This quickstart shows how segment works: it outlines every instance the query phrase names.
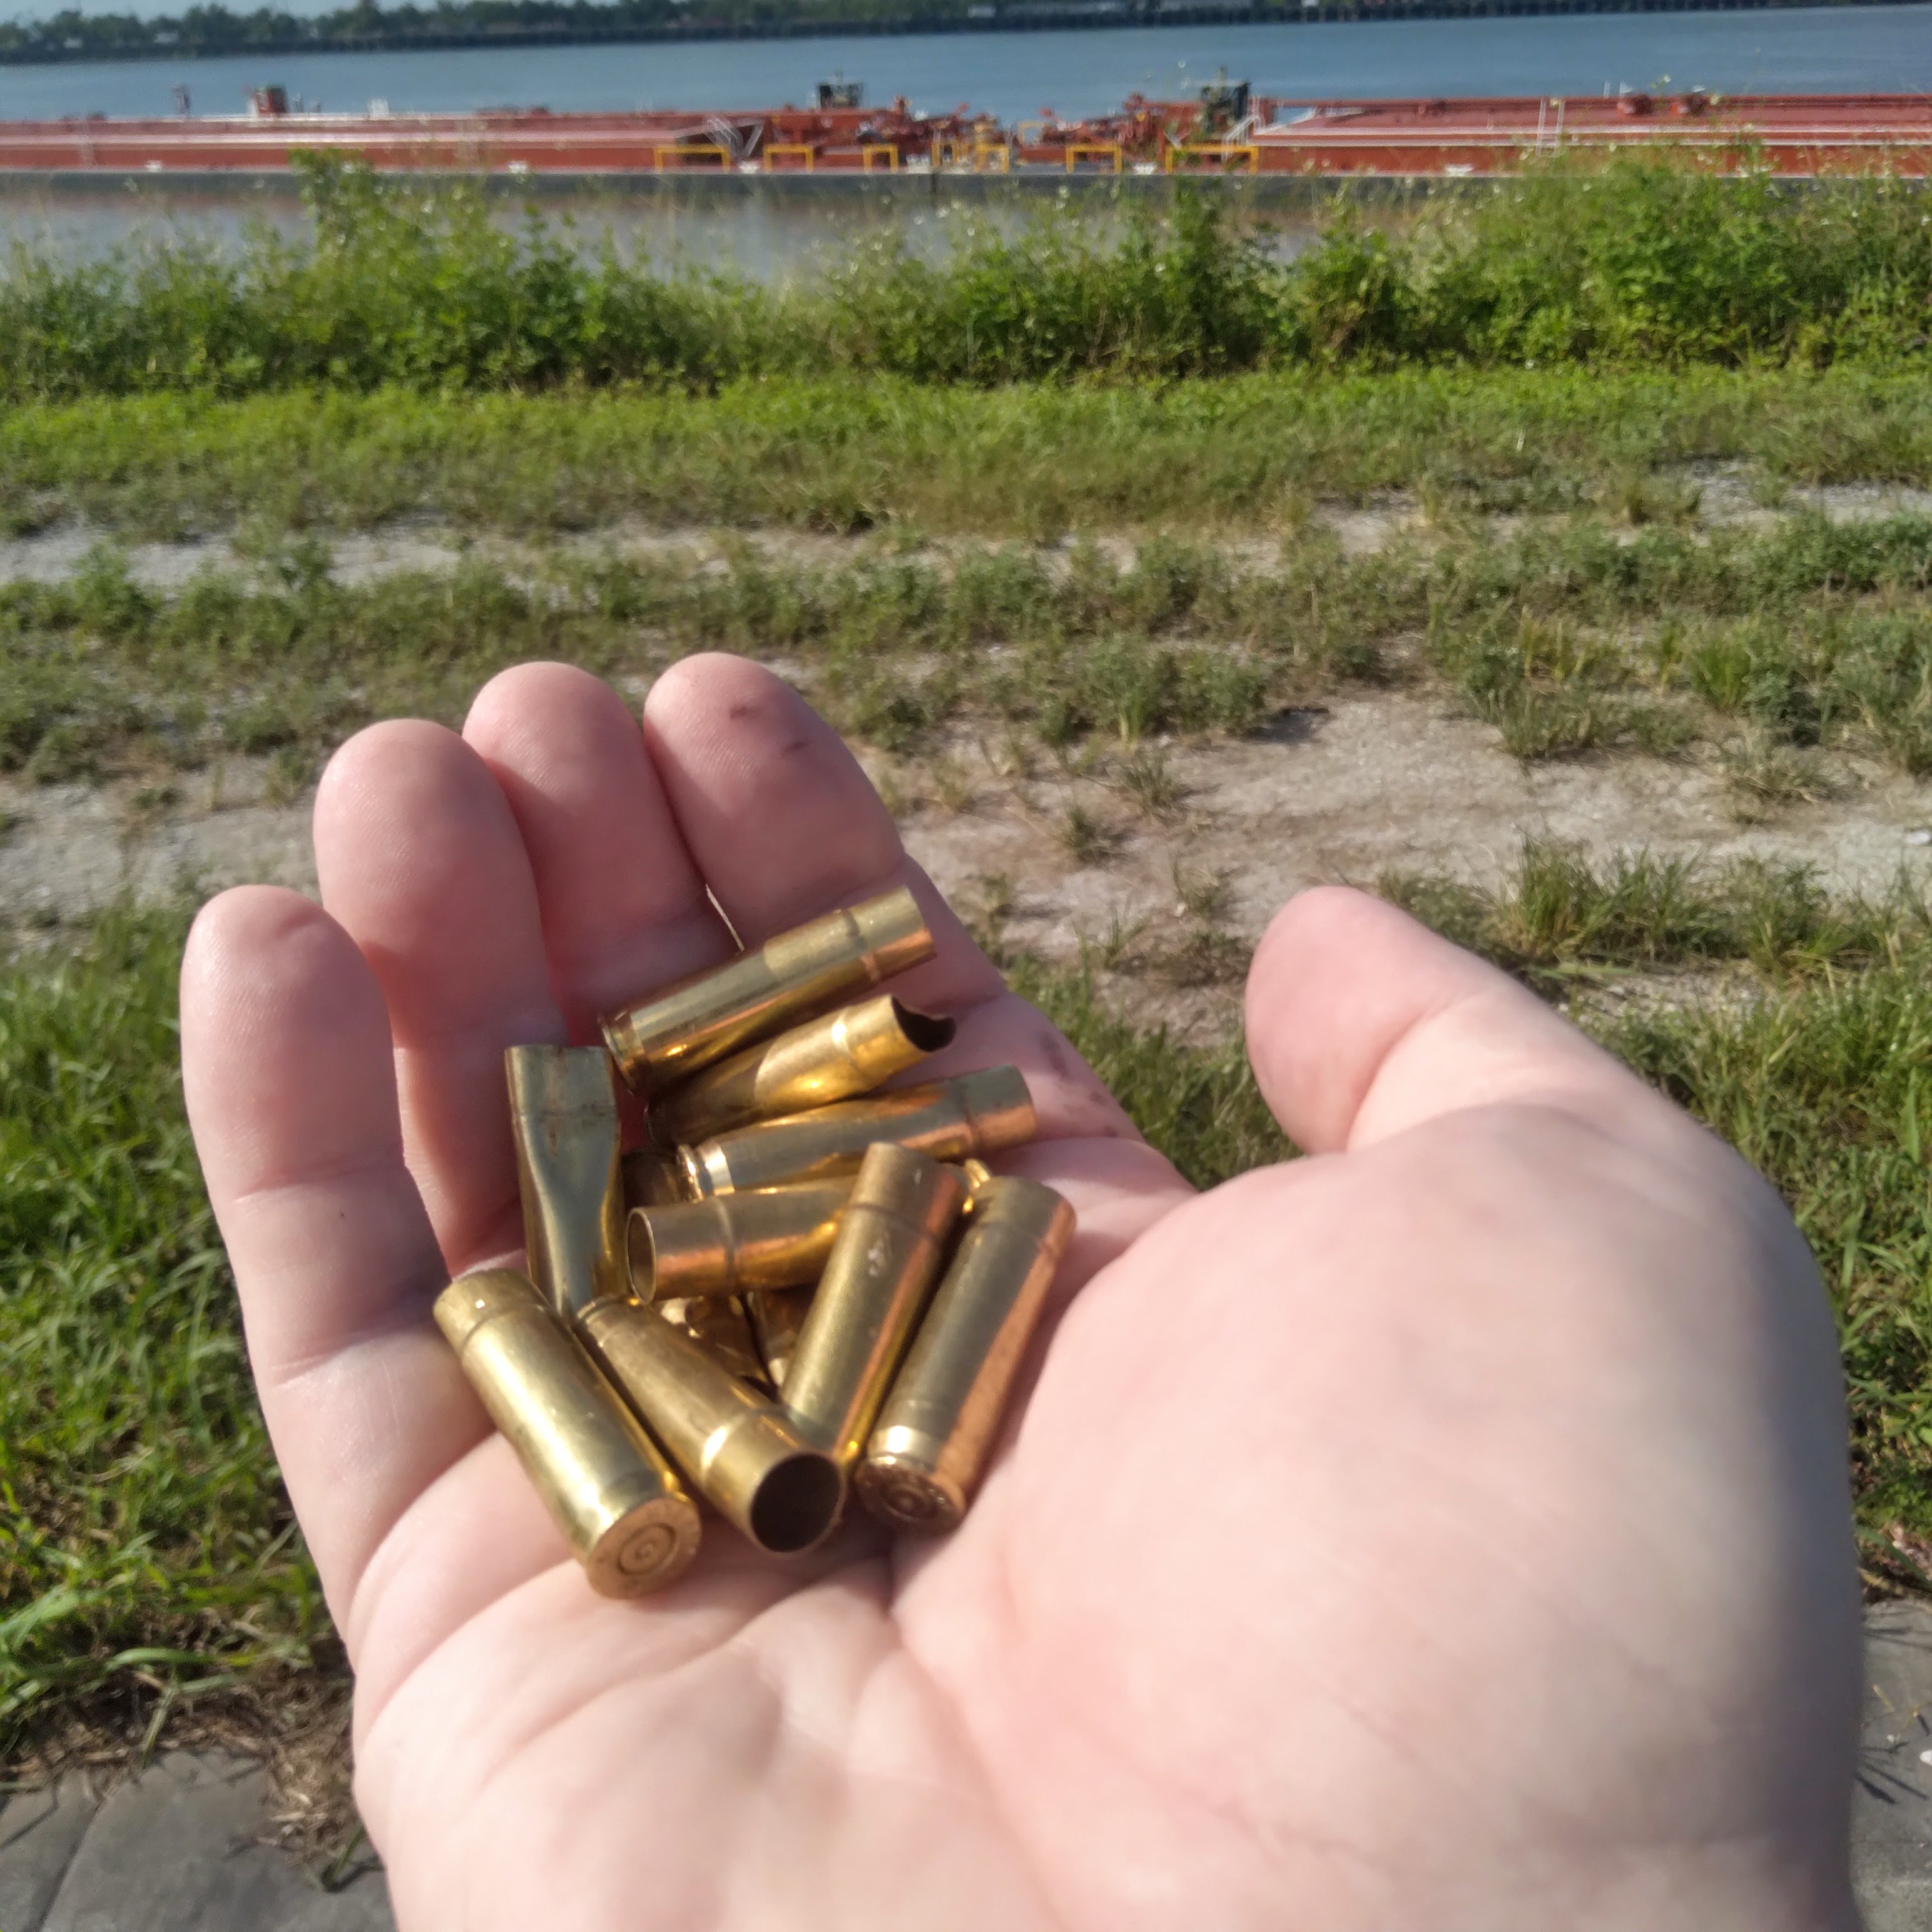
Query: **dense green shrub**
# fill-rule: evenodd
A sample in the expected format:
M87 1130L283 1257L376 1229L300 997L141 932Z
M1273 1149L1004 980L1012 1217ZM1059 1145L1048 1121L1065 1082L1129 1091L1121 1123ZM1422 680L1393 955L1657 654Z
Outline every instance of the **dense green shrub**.
M536 219L506 231L474 190L424 190L329 160L304 166L312 234L298 242L260 230L238 250L158 238L94 262L17 247L0 274L0 392L19 398L183 389L236 394L307 386L465 391L664 381L705 388L742 376L857 370L923 382L1198 376L1317 364L1899 362L1923 352L1932 288L1932 231L1922 188L1877 177L1797 187L1757 173L1720 178L1658 161L1624 158L1604 166L1556 166L1478 192L1440 195L1381 230L1342 202L1316 246L1284 261L1220 198L1184 184L1164 210L1135 201L1095 220L1070 202L1041 212L1016 234L962 218L944 260L928 262L892 240L872 240L820 279L776 290L696 268L664 273Z

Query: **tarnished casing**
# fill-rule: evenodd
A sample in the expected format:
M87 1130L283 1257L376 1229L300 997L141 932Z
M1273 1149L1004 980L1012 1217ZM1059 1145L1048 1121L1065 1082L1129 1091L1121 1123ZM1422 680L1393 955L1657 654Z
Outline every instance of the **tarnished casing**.
M686 1567L699 1546L700 1516L674 1472L532 1282L514 1270L489 1269L459 1278L442 1292L434 1306L436 1318L492 1419L508 1440L598 1593L614 1598L641 1595L670 1581Z
M768 1037L933 956L934 943L910 891L902 888L802 925L715 969L696 974L604 1021L605 1040L623 1077L632 1088L649 1095L757 1040Z
M943 1244L963 1204L966 1187L959 1172L914 1149L880 1142L866 1151L820 1283L785 1374L781 1400L805 1436L824 1448L847 1470L858 1460L942 1259Z
M608 1058L600 1048L518 1045L505 1053L530 1276L554 1306L570 1316L602 1297L628 1294L628 1270L624 1241L619 1119Z
M742 1299L770 1387L781 1396L796 1344L814 1297L809 1287L751 1292Z
M767 1394L774 1393L747 1313L745 1298L712 1295L668 1299L652 1304L653 1311L698 1343L730 1374Z
M796 1553L818 1543L835 1524L843 1502L843 1475L832 1460L804 1438L784 1412L724 1370L702 1346L653 1310L635 1303L605 1302L586 1311L580 1325L609 1375L671 1455L722 1514L760 1547L776 1554Z
M822 1269L852 1184L849 1177L830 1181L738 1192L674 1205L632 1208L626 1223L629 1276L633 1292L641 1301L736 1294L752 1289L789 1288L814 1283Z
M626 1154L621 1162L623 1202L627 1208L674 1204L693 1198L674 1149L646 1148Z
M989 1177L974 1188L967 1226L874 1426L854 1481L868 1511L900 1529L930 1532L950 1531L962 1516L986 1465L1016 1371L1075 1227L1073 1209L1054 1190L1023 1178Z
M953 1021L920 1013L886 994L807 1022L704 1070L651 1104L649 1117L652 1136L661 1145L696 1142L742 1123L788 1115L868 1093L950 1042L956 1030Z
M1035 1114L1024 1078L1016 1067L1003 1066L757 1124L680 1150L680 1159L690 1191L700 1197L828 1178L855 1171L870 1145L887 1142L919 1150L938 1160L955 1161L1024 1144L1036 1132Z

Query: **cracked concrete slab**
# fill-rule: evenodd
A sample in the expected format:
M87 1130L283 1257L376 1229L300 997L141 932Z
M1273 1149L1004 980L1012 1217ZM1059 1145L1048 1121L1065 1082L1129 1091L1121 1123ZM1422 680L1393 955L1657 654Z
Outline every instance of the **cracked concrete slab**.
M1932 1926L1932 1615L1914 1603L1876 1606L1867 1615L1866 1720L1853 1812L1854 1870L1867 1932L1927 1932Z
M175 1752L97 1802L83 1780L70 1778L51 1792L16 1795L0 1814L0 1926L6 1932L394 1932L384 1880L372 1861L364 1861L340 1887L330 1891L265 1838L266 1775L259 1766L220 1753Z
M16 1795L0 1810L0 1932L42 1932L50 1909L99 1807L86 1778L73 1775L46 1789Z

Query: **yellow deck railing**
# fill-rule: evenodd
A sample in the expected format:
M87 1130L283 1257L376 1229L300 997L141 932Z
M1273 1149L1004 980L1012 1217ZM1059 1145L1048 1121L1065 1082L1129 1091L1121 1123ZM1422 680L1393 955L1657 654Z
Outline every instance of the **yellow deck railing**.
M1096 160L1110 165L1112 172L1120 174L1124 166L1124 149L1119 143L1068 143L1064 152L1064 164L1068 172L1074 172L1081 159Z
M1170 144L1164 155L1162 165L1169 173L1196 164L1217 165L1223 172L1240 165L1250 174L1259 172L1260 149L1252 144L1227 142L1198 145Z
M982 140L941 136L933 139L931 148L932 165L934 170L968 170L975 173L983 172L1009 172L1012 156L1006 143Z

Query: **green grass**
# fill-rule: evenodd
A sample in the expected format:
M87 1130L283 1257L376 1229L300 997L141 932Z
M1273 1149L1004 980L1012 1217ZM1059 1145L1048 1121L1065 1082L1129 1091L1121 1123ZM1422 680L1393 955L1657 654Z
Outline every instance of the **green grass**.
M167 598L141 590L112 553L100 553L67 585L0 585L0 765L42 781L92 779L166 764L192 767L228 752L314 754L366 720L400 712L456 717L478 682L500 666L537 657L566 657L609 675L647 674L692 649L721 646L800 662L823 671L826 700L858 731L896 746L969 707L1028 722L1057 744L1100 729L1132 738L1157 730L1246 729L1262 716L1272 682L1348 647L1336 628L1355 612L1369 628L1387 629L1372 575L1324 551L1310 565L1331 591L1329 619L1258 655L1241 642L1258 638L1299 574L1250 577L1211 552L1162 543L1124 570L1084 552L1064 576L1021 549L976 552L949 568L882 554L822 568L736 555L720 570L680 559L552 563L534 580L478 563L448 575L406 574L343 588L319 574L314 556L266 586L212 576Z
M1884 1524L1899 1520L1922 1536L1932 1520L1932 1206L1928 1206L1924 1156L1932 1123L1932 961L1916 912L1900 960L1860 974L1822 975L1775 997L1735 1007L1648 1011L1597 1028L1607 1046L1729 1139L1780 1188L1818 1259L1838 1316L1852 1417L1854 1478L1868 1548Z
M301 1664L328 1622L280 1485L251 1392L228 1276L182 1112L174 1012L181 917L122 915L103 920L72 955L18 959L0 970L0 1353L8 1368L0 1383L0 1762L34 1730L77 1710L150 1714L164 1698L226 1686L265 1666Z
M1596 508L1618 520L1653 520L1680 482L1656 472L1695 461L1747 463L1768 486L1856 482L1924 484L1932 478L1932 388L1916 370L1547 368L1311 371L1116 386L925 386L902 380L744 379L702 394L632 388L552 394L427 395L392 386L370 395L326 388L229 400L206 392L30 403L0 412L0 534L22 534L76 516L135 536L170 538L232 526L362 529L418 514L470 529L540 532L590 528L630 515L679 525L789 526L845 532L883 526L1034 539L1172 524L1202 530L1292 527L1316 498L1358 501L1402 489L1438 507L1546 512Z
M513 567L478 553L448 573L404 572L345 586L330 578L328 546L314 535L256 541L252 574L206 574L166 596L140 587L112 549L97 549L69 582L0 584L0 769L59 782L196 767L230 754L274 754L283 791L296 790L327 747L364 722L400 712L458 720L476 685L504 664L562 657L615 678L646 678L689 650L724 647L796 667L841 724L889 750L911 750L950 722L1000 721L1058 748L1097 736L1136 746L1156 734L1250 731L1282 707L1352 684L1430 683L1496 728L1504 747L1527 760L1622 748L1670 757L1699 744L1722 769L1746 818L1830 790L1835 781L1821 751L1862 752L1915 776L1932 769L1932 519L1912 515L1840 526L1806 514L1761 530L1619 530L1586 515L1498 536L1482 524L1444 526L1434 541L1353 556L1319 524L1288 532L1267 556L1157 534L1124 563L1099 546L922 545L880 537L828 562L727 542L719 557L670 550L632 556L538 549Z
M1552 995L1570 983L1673 970L1747 964L1766 982L1780 986L1842 972L1895 965L1906 956L1932 951L1932 903L1905 874L1880 897L1828 896L1812 869L1792 862L1747 858L1719 865L1638 850L1619 852L1598 865L1575 845L1531 838L1502 888L1490 891L1438 875L1387 872L1376 882L1378 892L1447 937Z
M0 1394L0 1754L22 1753L82 1712L152 1732L170 1707L332 1654L325 1610L271 1462L240 1345L229 1278L202 1192L182 1114L172 1013L182 916L121 913L102 919L68 952L19 956L0 971L0 1344L10 1367ZM1436 925L1555 993L1574 990L1580 974L1680 973L1673 994L1585 1022L1640 1071L1727 1136L1780 1187L1820 1258L1838 1312L1851 1396L1860 1520L1871 1547L1890 1521L1932 1531L1932 1218L1923 1166L1932 1119L1932 920L1914 894L1837 904L1796 869L1705 869L1632 854L1594 868L1563 848L1532 846L1506 888L1480 895L1438 880L1389 880L1384 890ZM1132 1022L1097 994L1092 978L1021 954L1006 958L1013 982L1062 1025L1156 1143L1202 1186L1289 1152L1253 1087L1237 1040L1205 1049ZM1720 996L1700 995L1712 967L1730 970Z
M704 386L740 377L838 368L940 383L1216 376L1252 368L1455 362L1482 364L1892 362L1922 353L1932 247L1917 186L1877 176L1796 189L1756 175L1731 178L1634 158L1540 168L1484 194L1438 197L1392 232L1372 228L1342 202L1317 246L1280 260L1215 196L1183 186L1156 208L1136 197L1116 209L1070 204L1040 212L1016 234L961 216L945 259L930 262L884 236L861 242L816 280L773 289L699 271L665 274L606 248L587 258L568 235L538 220L506 234L476 190L436 191L319 160L304 172L311 232L295 241L263 226L236 250L157 235L102 261L16 248L0 273L0 393L16 398L189 389L235 395L306 386L494 390L642 382Z

